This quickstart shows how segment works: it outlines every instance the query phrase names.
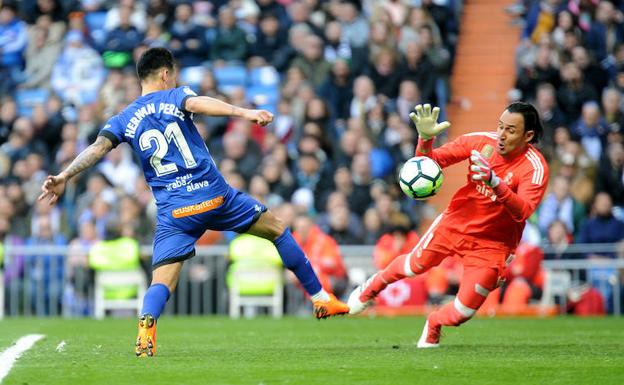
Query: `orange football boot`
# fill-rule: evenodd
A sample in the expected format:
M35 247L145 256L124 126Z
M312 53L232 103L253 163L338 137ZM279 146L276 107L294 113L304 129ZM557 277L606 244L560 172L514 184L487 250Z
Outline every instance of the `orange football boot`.
M149 356L150 357L154 356L156 352L156 321L151 314L146 314L141 316L140 316L138 324L138 333L135 350L136 356L141 357Z
M342 315L349 313L349 307L344 303L338 300L333 294L329 294L330 298L328 301L320 301L322 300L313 301L314 311L314 316L318 319L323 319L331 316Z

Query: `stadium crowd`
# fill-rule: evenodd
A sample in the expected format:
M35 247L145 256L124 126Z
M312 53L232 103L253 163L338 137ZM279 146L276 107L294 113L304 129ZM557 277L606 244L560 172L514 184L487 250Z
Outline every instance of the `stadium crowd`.
M88 175L71 181L59 207L36 202L44 176L59 171L93 140L104 122L141 94L133 63L147 47L168 47L180 62L180 81L200 93L240 105L270 109L276 114L275 122L267 128L222 118L198 118L196 122L218 166L230 184L249 193L277 212L304 242L310 237L327 240L335 260L317 264L320 274L347 276L335 244L377 244L375 261L382 268L389 258L415 241L413 229L432 211L428 205L404 197L395 182L396 168L415 154L416 132L407 115L416 103L426 102L443 107L453 100L448 84L458 35L461 1L447 0L267 0L193 1L24 0L16 3L1 1L0 26L0 239L15 244L87 246L106 238L110 220L120 223L119 233L149 245L153 233L156 205L128 146L118 146ZM523 39L518 48L516 89L508 96L535 102L547 127L542 149L551 163L552 186L527 234L532 243L548 242L562 247L573 242L615 242L624 239L624 25L623 1L559 0L527 0L510 9L524 26ZM85 254L70 255L60 274L87 263ZM234 235L207 234L199 243L227 242ZM436 281L427 287L437 297L449 286ZM21 266L5 266L7 280L18 277ZM451 267L444 281L452 281L457 272ZM314 263L314 247L306 251ZM309 216L313 223L300 219Z

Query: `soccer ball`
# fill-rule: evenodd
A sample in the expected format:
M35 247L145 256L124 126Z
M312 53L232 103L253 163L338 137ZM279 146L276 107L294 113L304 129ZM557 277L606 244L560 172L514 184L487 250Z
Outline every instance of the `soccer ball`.
M403 192L412 199L421 200L427 199L435 195L441 188L443 181L443 174L441 168L433 159L423 156L416 156L406 161L399 173L399 184Z

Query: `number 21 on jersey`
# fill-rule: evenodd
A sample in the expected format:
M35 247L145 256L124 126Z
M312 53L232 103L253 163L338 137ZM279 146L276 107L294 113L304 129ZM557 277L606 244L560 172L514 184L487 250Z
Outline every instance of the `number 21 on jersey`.
M186 168L194 168L197 164L178 123L173 122L168 124L163 134L162 132L156 129L149 129L142 133L139 139L140 147L142 151L146 151L150 149L155 145L155 150L150 157L150 163L158 176L162 176L177 172L179 167L174 163L163 163L163 157L167 154L169 147L169 143L173 142L180 152L185 163Z

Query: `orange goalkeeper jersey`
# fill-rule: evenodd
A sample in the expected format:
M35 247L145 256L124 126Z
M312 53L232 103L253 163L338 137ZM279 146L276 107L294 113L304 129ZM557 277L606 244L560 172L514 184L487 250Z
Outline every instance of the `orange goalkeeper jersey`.
M548 180L548 169L547 164L540 152L529 144L525 151L511 158L503 157L495 151L497 136L496 132L474 132L462 136L429 152L419 143L416 156L430 156L443 168L469 158L473 149L479 151L486 158L501 182L495 190L481 182L475 182L470 179L469 169L470 163L467 164L467 183L456 192L444 213L440 226L461 236L473 237L490 246L500 247L513 252L519 243L526 221L536 209L545 192Z

